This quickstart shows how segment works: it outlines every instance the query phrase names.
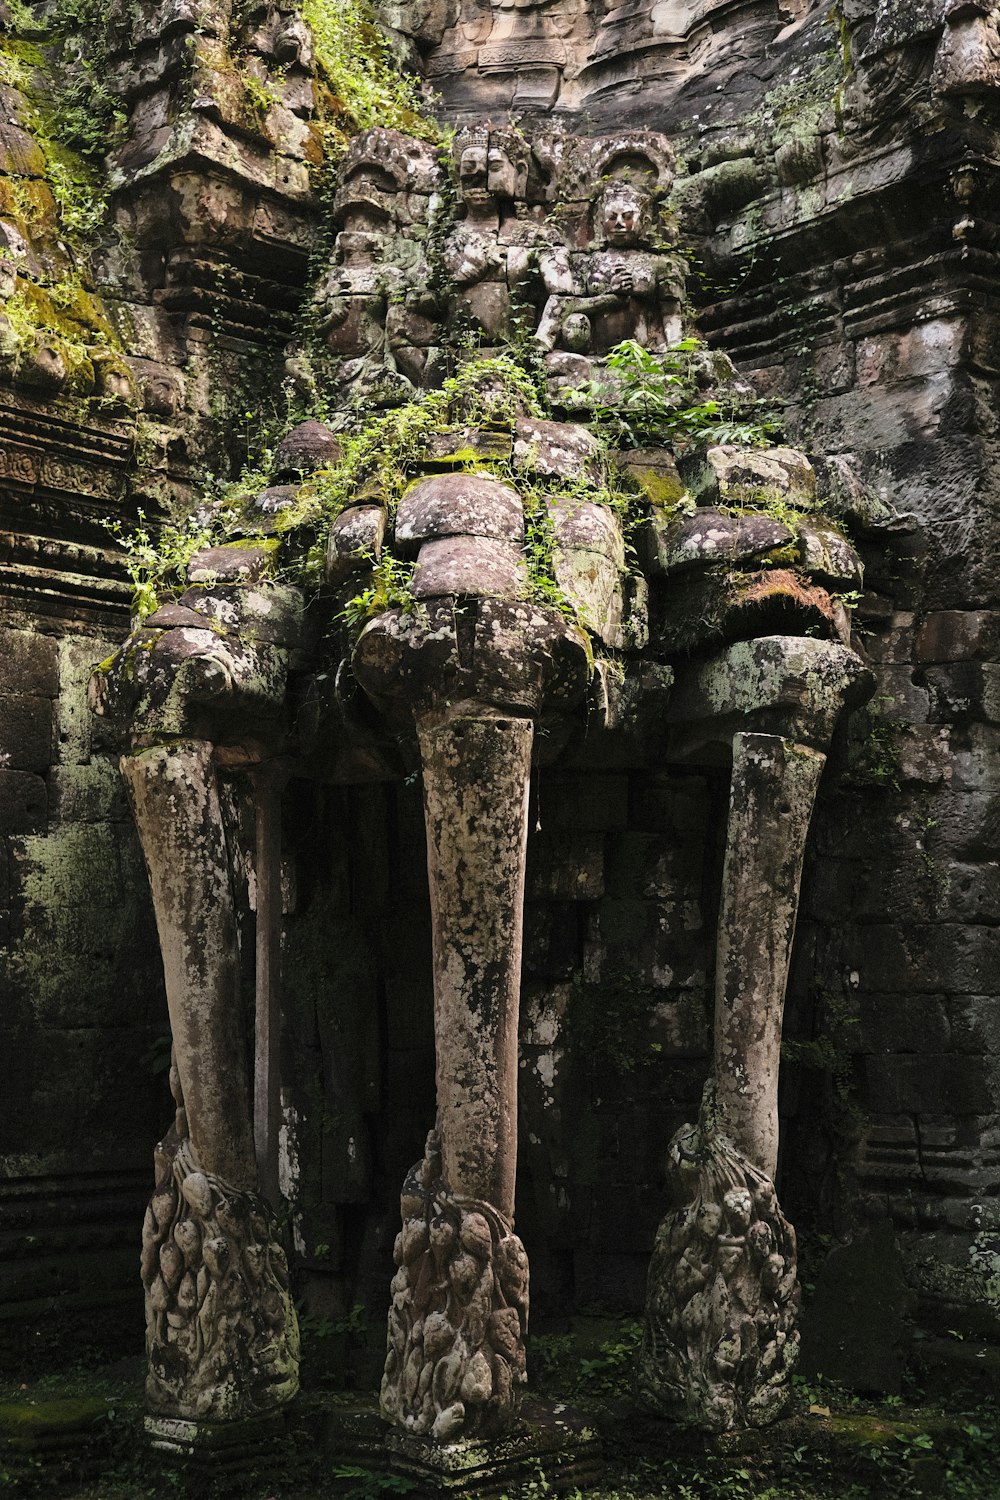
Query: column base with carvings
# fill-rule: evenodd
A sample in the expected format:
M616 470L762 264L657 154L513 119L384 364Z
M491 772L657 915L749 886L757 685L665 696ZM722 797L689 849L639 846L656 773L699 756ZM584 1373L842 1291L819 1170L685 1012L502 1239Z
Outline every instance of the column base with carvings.
M466 1437L494 1437L506 1431L514 1420L526 1374L524 1343L528 1306L528 1259L509 1222L493 1205L454 1194L442 1178L440 1139L434 1130L429 1134L424 1158L408 1174L401 1197L403 1225L393 1253L398 1268L391 1286L387 1355L381 1391L382 1416L415 1437L445 1444Z
M707 1086L698 1125L681 1127L669 1144L668 1165L679 1205L661 1222L650 1264L643 1342L636 1368L636 1396L647 1412L716 1434L768 1425L782 1414L791 1396L790 1378L798 1356L799 1335L796 1323L800 1300L794 1230L782 1214L771 1179L751 1164L718 1129L713 1085Z
M287 1262L279 1240L273 1211L259 1195L234 1188L200 1168L189 1140L171 1133L156 1151L157 1184L144 1224L141 1269L146 1292L147 1404L154 1420L184 1424L238 1424L247 1417L259 1422L291 1399L298 1390L299 1336L289 1288Z

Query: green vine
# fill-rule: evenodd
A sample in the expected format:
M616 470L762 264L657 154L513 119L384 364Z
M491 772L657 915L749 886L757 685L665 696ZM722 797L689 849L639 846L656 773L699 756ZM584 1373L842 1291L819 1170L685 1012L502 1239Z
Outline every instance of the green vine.
M301 13L313 36L318 74L327 92L319 101L327 156L334 159L344 150L351 136L376 125L398 129L411 136L434 141L441 139L441 130L427 113L415 77L401 70L368 0L304 0Z

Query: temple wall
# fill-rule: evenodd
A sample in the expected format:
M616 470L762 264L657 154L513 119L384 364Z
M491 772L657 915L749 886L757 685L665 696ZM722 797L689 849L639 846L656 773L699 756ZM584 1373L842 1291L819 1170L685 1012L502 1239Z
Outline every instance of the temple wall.
M71 1325L82 1335L124 1351L141 1337L140 1303L134 1292L134 1225L147 1195L150 1141L162 1126L169 1041L156 939L143 862L118 771L118 752L107 746L86 706L86 682L95 654L111 650L114 638L49 618L38 628L2 629L0 639L4 678L3 723L8 736L1 773L3 954L0 964L5 1065L0 1120L3 1157L0 1172L0 1346L10 1358L49 1357Z
M690 295L703 335L788 409L790 436L803 447L857 455L870 482L913 523L866 546L867 581L857 614L880 687L832 750L815 817L787 1007L782 1198L802 1232L851 1233L890 1213L929 1325L995 1332L996 1225L984 1205L997 1191L1000 1022L1000 587L996 551L995 227L989 215L993 97L980 79L965 127L961 91L932 96L928 80L944 21L918 32L870 118L844 88L839 49L852 46L857 76L882 55L873 17L855 6L844 36L820 19L767 7L555 6L500 11L399 5L386 12L457 121L523 107L528 116L597 131L628 123L672 132L685 166L675 195L698 264ZM0 931L6 1076L0 1092L0 1298L15 1343L76 1313L118 1302L138 1331L140 1295L133 1264L151 1148L170 1116L161 1079L164 1004L145 876L116 771L117 750L83 708L86 671L126 634L126 589L99 551L73 564L90 591L110 591L80 617L25 594L25 537L96 547L93 522L7 483L4 517L17 519L0 620ZM539 1313L597 1304L636 1310L663 1197L663 1150L675 1127L693 1114L710 1053L711 942L720 873L724 782L713 772L661 764L656 744L586 749L536 778L532 809L522 1028L520 1232L531 1248ZM302 1284L317 1316L345 1317L356 1300L382 1311L403 1173L418 1156L434 1109L430 931L419 795L416 786L310 787L294 782L286 795L285 1094ZM311 216L301 142L285 163L287 190L277 189L266 131L234 169L248 132L218 104L199 147L144 178L166 103L146 84L135 90L132 148L119 159L121 220L166 248L138 270L118 316L138 372L180 392L146 401L150 463L108 507L190 496L193 466L215 452L206 419L213 381L232 384L237 412L253 380L271 384L305 271ZM239 180L233 209L204 232L197 187ZM905 119L909 89L920 89L933 123L922 145ZM169 82L170 48L151 24L144 46ZM966 148L982 159L967 180L958 171Z

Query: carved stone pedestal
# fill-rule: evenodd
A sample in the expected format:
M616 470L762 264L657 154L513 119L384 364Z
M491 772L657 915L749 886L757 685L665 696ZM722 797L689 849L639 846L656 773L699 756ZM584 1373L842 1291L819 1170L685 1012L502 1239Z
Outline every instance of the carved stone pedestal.
M181 1461L191 1469L209 1476L228 1476L231 1480L263 1463L286 1438L289 1429L285 1410L274 1412L236 1421L196 1421L160 1416L146 1416L144 1426L150 1448Z
M669 1145L668 1166L678 1207L661 1222L651 1259L643 1343L637 1365L636 1390L641 1403L652 1411L715 1433L765 1425L780 1415L790 1396L788 1380L799 1354L796 1319L799 1303L795 1232L782 1214L771 1179L753 1165L719 1130L713 1086L708 1084L698 1125L681 1127Z
M605 1470L600 1437L581 1415L563 1404L526 1398L517 1421L504 1437L485 1440L465 1438L443 1444L425 1440L394 1428L388 1429L371 1408L337 1406L327 1414L324 1429L331 1462L358 1464L376 1475L384 1474L414 1481L421 1492L476 1496L499 1496L520 1492L520 1488L544 1474L548 1493L563 1493L600 1484Z

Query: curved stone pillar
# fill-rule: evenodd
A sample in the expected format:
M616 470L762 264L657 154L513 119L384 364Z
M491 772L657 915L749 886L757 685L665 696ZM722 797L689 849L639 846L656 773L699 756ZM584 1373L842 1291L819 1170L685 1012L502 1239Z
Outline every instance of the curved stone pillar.
M122 764L150 878L161 951L177 1073L183 1093L187 1135L203 1170L214 1173L240 1191L255 1188L257 1175L247 1084L247 1047L240 994L236 929L225 836L213 762L213 746L204 740L156 746L123 757Z
M433 937L437 1095L443 1176L457 1194L488 1200L508 1219L513 1218L517 1130L517 1047L529 785L534 726L530 718L474 717L464 713L452 717L422 716L418 723L423 779Z
M515 1417L526 1368L524 1344L528 1309L528 1261L513 1227L517 1126L517 1042L529 782L535 719L542 710L572 705L584 692L590 671L585 638L557 612L522 601L440 598L411 615L389 611L365 629L354 652L354 672L371 699L388 712L405 713L416 726L422 766L433 929L437 1118L424 1155L404 1183L381 1400L383 1417L418 1437L438 1442L503 1432Z
M773 1179L777 1165L778 1143L777 1095L784 1002L797 910L806 838L825 755L812 748L775 735L738 732L734 737L727 842L717 940L714 1066L721 1129L757 1168Z
M682 1127L669 1146L668 1171L677 1205L661 1223L649 1269L643 1345L637 1366L637 1394L657 1415L674 1417L711 1431L764 1425L779 1416L790 1396L790 1378L799 1352L796 1319L799 1302L795 1232L781 1212L774 1185L778 1140L777 1093L783 1011L807 834L830 735L842 707L869 695L873 680L855 653L842 646L810 638L772 637L737 643L683 676L671 702L675 745L699 754L731 750L732 766L727 838L717 936L714 1065L697 1125Z
M301 595L269 577L267 549L252 544L197 553L189 565L190 588L137 626L115 657L96 670L89 685L93 710L127 722L134 748L121 761L149 874L158 929L173 1042L171 1085L176 1106L174 1123L155 1151L156 1188L143 1227L142 1277L146 1293L149 1429L156 1446L187 1453L198 1447L213 1424L224 1421L230 1442L246 1437L238 1424L279 1408L298 1388L298 1334L276 1213L277 993L274 981L280 934L279 816L274 775L280 766L288 658L301 633ZM245 1014L230 864L216 765L252 774L257 822L257 1024Z
M214 766L214 748L207 740L155 745L124 757L122 764L149 873L160 941L173 1041L171 1084L176 1106L175 1123L155 1151L156 1188L144 1222L141 1270L146 1293L148 1377L145 1385L153 1438L160 1446L185 1449L198 1443L199 1423L245 1419L285 1403L298 1389L298 1333L278 1227L272 1207L259 1195L235 919L225 834Z

